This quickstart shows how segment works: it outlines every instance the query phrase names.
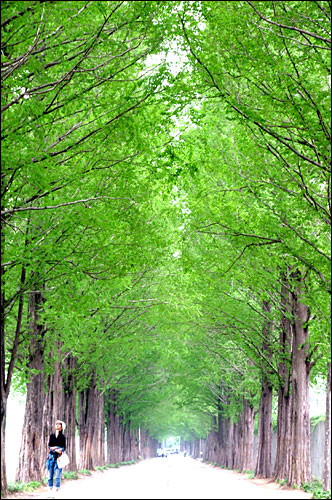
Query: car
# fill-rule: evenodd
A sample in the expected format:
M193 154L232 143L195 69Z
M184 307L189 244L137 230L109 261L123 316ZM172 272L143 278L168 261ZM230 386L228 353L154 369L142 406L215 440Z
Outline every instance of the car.
M168 455L169 454L178 454L178 449L176 448L167 448Z
M157 457L167 457L168 454L166 449L162 448L158 448L157 451Z

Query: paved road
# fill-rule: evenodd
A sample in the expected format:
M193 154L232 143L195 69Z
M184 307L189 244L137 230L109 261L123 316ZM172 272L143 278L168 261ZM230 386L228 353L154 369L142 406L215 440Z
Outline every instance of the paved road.
M104 472L97 473L83 479L67 481L62 484L61 489L55 498L68 499L289 499L308 499L312 496L302 491L280 489L279 485L273 483L262 485L255 484L244 475L230 471L212 467L188 457L185 458L181 455L173 455L166 458L156 458L144 461L134 465L124 466L117 469L109 469ZM37 495L30 495L25 498L47 498L46 491Z

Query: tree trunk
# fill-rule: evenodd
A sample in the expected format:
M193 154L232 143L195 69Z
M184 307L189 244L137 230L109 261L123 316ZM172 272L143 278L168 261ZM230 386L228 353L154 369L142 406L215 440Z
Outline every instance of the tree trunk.
M64 433L66 437L66 441L67 451L70 461L68 466L68 470L77 471L76 448L76 400L75 377L76 360L67 354L64 361L63 372L63 405L64 403L63 419L66 424L66 429Z
M243 438L243 445L242 458L241 471L248 470L252 471L254 468L254 422L255 414L253 406L246 400L244 400L243 414L242 418Z
M104 397L103 393L96 393L96 412L95 433L95 437L92 452L93 466L101 466L105 465L105 427L104 404Z
M234 469L238 469L239 470L241 469L242 461L242 454L243 450L242 446L243 436L243 431L241 423L241 421L239 421L234 424L233 440L234 458L234 464L233 462Z
M31 335L29 368L38 371L27 385L27 389L26 404L18 468L16 475L16 481L20 482L41 481L45 473L46 464L44 460L44 448L48 446L43 441L43 410L45 398L44 383L44 379L43 338L45 333L42 327L40 326L38 313L41 307L43 300L42 296L40 292L35 292L30 294L29 303L30 329Z
M323 490L330 490L331 488L331 451L331 362L329 362L327 368L327 374L326 397L326 408L325 431L325 437L324 456L323 479Z
M311 483L311 464L310 441L309 397L309 386L311 365L309 358L309 335L307 323L309 316L309 308L301 302L302 294L297 286L293 294L294 330L292 352L293 356L292 363L292 397L291 414L292 434L290 458L290 468L289 485L295 485L300 487L302 483Z
M223 414L222 409L220 406L218 409L218 429L217 433L218 441L218 454L216 462L220 465L224 465L226 457L225 458L226 448L226 424L223 418Z
M23 314L23 309L24 297L22 292L19 297L15 335L14 340L10 354L10 358L7 373L5 367L6 360L5 351L5 309L4 276L5 272L3 266L1 266L1 343L1 490L4 495L9 494L7 481L5 453L6 437L6 417L7 403L11 386L12 377L14 370L21 331L21 327ZM25 267L22 266L20 282L21 291L23 288L25 283L26 273ZM2 239L1 252L3 252L4 240L3 232L1 235ZM27 244L27 233L26 234L25 247ZM27 224L27 231L28 233L28 228L29 224Z
M288 316L292 313L293 308L292 303L292 296L288 288L288 283L282 286L281 296L282 306L284 313L281 323L280 341L279 343L281 356L281 360L278 365L279 382L278 395L277 439L277 445L275 462L273 474L274 479L288 480L290 472L291 427L291 398L290 394L291 390L291 373L290 369L291 363L291 352L293 337L293 325Z
M2 409L4 412L4 416L1 420L1 492L6 498L8 494L9 493L6 475L5 454L5 438L6 416L6 408L7 400L4 404L2 401Z
M139 449L138 440L139 442L138 430L132 430L131 433L131 460L137 460L139 455Z
M112 464L119 463L122 459L122 429L120 417L116 413L116 395L114 391L111 391L107 396L107 462Z
M93 373L89 387L79 393L79 398L78 427L80 442L80 448L79 469L85 469L92 470L95 464L93 460L94 456L93 449L96 443L96 434L98 422L98 396L96 386L96 380L95 375Z
M271 477L272 473L272 387L263 375L262 384L262 388L260 404L259 420L258 435L257 456L255 472L255 477L267 478Z
M211 462L217 462L218 458L218 435L216 431L217 425L216 417L213 417L213 428L210 432L207 438L207 448L206 459ZM196 446L193 449L193 453L195 458L198 458L196 447Z
M234 438L233 434L234 432L234 424L232 420L229 420L227 432L226 456L226 461L225 466L230 469L233 469L234 465L234 450L233 446Z
M140 443L141 441L140 453L141 457L145 459L148 458L155 457L157 452L158 444L158 443L155 439L151 438L148 434L144 429L140 429Z
M6 418L6 414L8 397L8 393L6 389L5 359L5 330L4 307L5 299L3 281L4 268L1 265L1 280L2 284L1 291L1 491L3 495L7 496L9 492L8 491L8 487L6 474L5 451L5 440Z
M60 344L53 347L56 352L50 353L50 359L47 363L55 370L47 378L47 391L44 399L43 412L43 418L42 441L44 444L41 454L41 459L45 466L48 453L48 443L50 434L55 431L55 424L56 420L64 420L64 406L63 389L62 376L59 357L60 355ZM65 431L63 435L67 435Z
M130 428L130 421L127 421L123 426L123 446L122 461L129 461L131 456L131 449Z
M255 477L267 478L271 477L272 473L272 394L273 388L268 375L269 369L267 368L266 372L262 372L262 381L260 405L259 420L258 434L257 457L255 471ZM272 360L271 339L271 333L272 327L270 321L268 324L263 326L263 336L265 340L262 345L262 351L267 359ZM264 301L263 305L263 309L268 315L270 312L270 304Z

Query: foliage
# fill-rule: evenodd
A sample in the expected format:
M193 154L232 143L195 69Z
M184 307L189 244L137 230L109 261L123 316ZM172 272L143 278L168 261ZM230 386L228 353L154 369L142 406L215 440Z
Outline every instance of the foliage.
M331 491L329 490L323 490L322 482L315 478L314 477L310 485L306 483L301 485L301 487L304 491L313 493L313 497L311 498L318 499L330 499L331 497Z
M62 474L62 478L65 479L78 479L79 477L76 471L63 471Z
M105 466L95 466L94 469L96 471L100 471L102 472L106 470L107 468L106 464Z
M311 417L310 422L312 428L315 428L319 422L325 422L325 414L321 414L323 415L317 415L313 417Z
M31 481L27 483L17 482L8 482L8 489L10 493L28 491L32 491L36 489L41 486L41 482L37 481Z
M294 292L300 283L304 301L310 308L310 360L313 366L313 380L325 377L330 345L330 172L330 66L327 17L320 2L190 2L3 2L2 49L2 265L3 315L6 387L22 388L38 372L31 361L39 348L43 353L45 384L56 363L69 355L76 359L75 382L77 391L87 388L94 372L100 389L117 392L117 413L158 440L177 434L189 441L207 436L218 413L237 421L244 397L257 410L263 374L277 391L280 382L277 370L281 362L292 363L279 342L282 320L292 315L283 307L282 285ZM39 306L33 312L33 300L40 295ZM127 464L108 464L95 470Z

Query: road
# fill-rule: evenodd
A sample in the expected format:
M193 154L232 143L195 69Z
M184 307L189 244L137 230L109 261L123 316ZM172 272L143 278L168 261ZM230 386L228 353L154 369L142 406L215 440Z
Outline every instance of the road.
M56 498L67 499L289 499L310 499L311 495L302 491L281 489L276 483L262 484L256 484L244 475L231 471L216 468L182 455L172 455L167 458L156 458L143 461L133 465L107 470L82 479L66 481L62 484L60 492L56 493ZM31 494L19 498L47 498L46 487L42 493L39 489L38 494Z

